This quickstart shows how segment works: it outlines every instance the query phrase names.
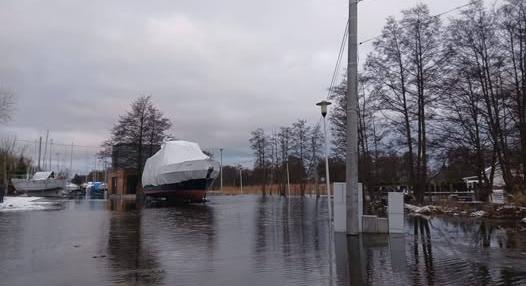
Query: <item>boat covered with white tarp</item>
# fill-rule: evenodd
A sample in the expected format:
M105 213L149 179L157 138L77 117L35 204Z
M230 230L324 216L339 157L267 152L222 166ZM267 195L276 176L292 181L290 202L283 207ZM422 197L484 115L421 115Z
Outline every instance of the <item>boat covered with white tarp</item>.
M206 196L206 192L212 184L219 173L220 166L218 162L212 159L202 151L198 144L193 142L179 140L177 141L170 141L163 144L160 150L151 157L147 159L142 176L142 183L145 195L157 197L162 197L184 201L203 201Z

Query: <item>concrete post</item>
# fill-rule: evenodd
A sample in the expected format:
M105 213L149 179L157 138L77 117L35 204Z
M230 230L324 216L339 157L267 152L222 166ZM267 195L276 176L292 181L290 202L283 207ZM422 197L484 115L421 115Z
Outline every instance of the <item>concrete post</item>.
M403 193L395 192L388 192L388 211L389 229L389 233L404 233L404 197Z
M362 183L358 183L357 202L357 214L358 228L358 232L361 233L363 232L363 185Z
M348 89L347 96L347 141L346 164L347 198L347 231L349 235L358 235L360 231L359 229L358 206L358 53L357 30L357 9L358 1L354 0L349 0L349 32L347 82Z
M346 233L347 231L346 203L346 183L333 183L334 197L333 201L334 203L334 232L341 232Z

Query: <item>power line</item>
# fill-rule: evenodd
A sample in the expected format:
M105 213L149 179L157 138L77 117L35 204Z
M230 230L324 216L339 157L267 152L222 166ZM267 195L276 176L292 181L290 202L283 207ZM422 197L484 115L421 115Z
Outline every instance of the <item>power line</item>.
M341 61L343 57L343 53L345 49L346 45L346 41L348 32L349 25L349 21L347 21L342 39L337 59L333 73L331 78L331 82L328 91L327 96L327 100L328 100L332 92L334 87L334 83L335 83L338 76L338 73L340 69L341 63Z
M59 143L53 142L53 145L63 146L70 147L73 145L74 147L87 148L95 148L100 149L104 147L99 146L78 145L74 144L69 144ZM36 141L20 139L16 139L17 142L22 142L34 144L38 144Z
M459 6L450 10L448 10L444 12L435 15L432 17L439 17L446 14L456 11L468 6L473 5L473 4L471 1L470 3Z
M468 6L473 5L473 4L471 1L470 3L462 5L446 11L442 12L438 14L430 16L433 18L437 18L442 16L453 12L461 9ZM380 35L377 35L377 36L367 39L363 41L359 42L359 46L360 45L367 43L376 39L380 37Z

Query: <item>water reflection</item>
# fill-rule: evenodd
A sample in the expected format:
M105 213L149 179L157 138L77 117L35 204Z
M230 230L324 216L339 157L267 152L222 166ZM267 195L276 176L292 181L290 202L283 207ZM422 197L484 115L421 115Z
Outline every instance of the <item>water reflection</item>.
M135 208L134 203L129 201L122 200L110 203L115 211L114 215L110 219L108 243L109 268L112 272L113 282L120 283L138 285L161 285L164 274L159 268L159 263L154 253L148 249L148 245L144 243L142 229L142 223L141 210Z
M404 235L393 235L389 236L373 235L348 236L340 233L336 234L334 239L335 249L336 277L338 285L383 285L387 284L404 285L523 285L526 278L526 269L524 253L520 254L514 249L510 251L506 250L510 237L504 228L495 226L492 222L477 221L479 223L457 228L454 232L449 232L452 222L436 218L432 219L424 217L412 217L408 219L407 229L412 230ZM472 239L478 237L477 241L470 240L456 241L459 237ZM487 251L489 246L494 247L493 251Z
M135 205L134 201L72 201L65 204L65 210L45 212L0 213L0 284L11 285L260 285L489 285L519 285L526 282L526 234L503 222L450 218L406 217L406 234L401 236L365 235L354 237L338 234L334 236L334 246L329 245L326 203L324 199L236 196L232 197L213 197L206 205L145 207Z
M265 278L268 285L278 285L282 284L297 285L312 285L313 281L317 281L315 285L323 281L328 281L331 277L328 262L328 232L325 215L319 216L316 211L323 202L322 200L302 199L268 198L258 198L255 210L255 222L253 248L254 259L251 267L255 273L266 272L272 272L277 276L272 279Z
M421 283L424 279L427 285L433 285L434 281L433 252L431 238L431 233L428 218L418 216L413 219L413 249L414 255L413 274L414 272L413 281L415 283Z

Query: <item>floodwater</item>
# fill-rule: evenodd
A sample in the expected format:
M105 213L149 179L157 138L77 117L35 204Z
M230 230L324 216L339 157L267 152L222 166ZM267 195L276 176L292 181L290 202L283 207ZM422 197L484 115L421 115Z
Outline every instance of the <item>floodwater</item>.
M526 232L518 232L516 224L454 218L450 219L406 217L406 235L398 236L373 235L348 238L344 235L334 235L334 243L329 244L326 199L294 198L289 200L275 197L241 196L228 197L216 196L204 205L138 208L134 203L123 201L81 200L65 202L62 210L0 213L0 285L266 285L526 285Z

